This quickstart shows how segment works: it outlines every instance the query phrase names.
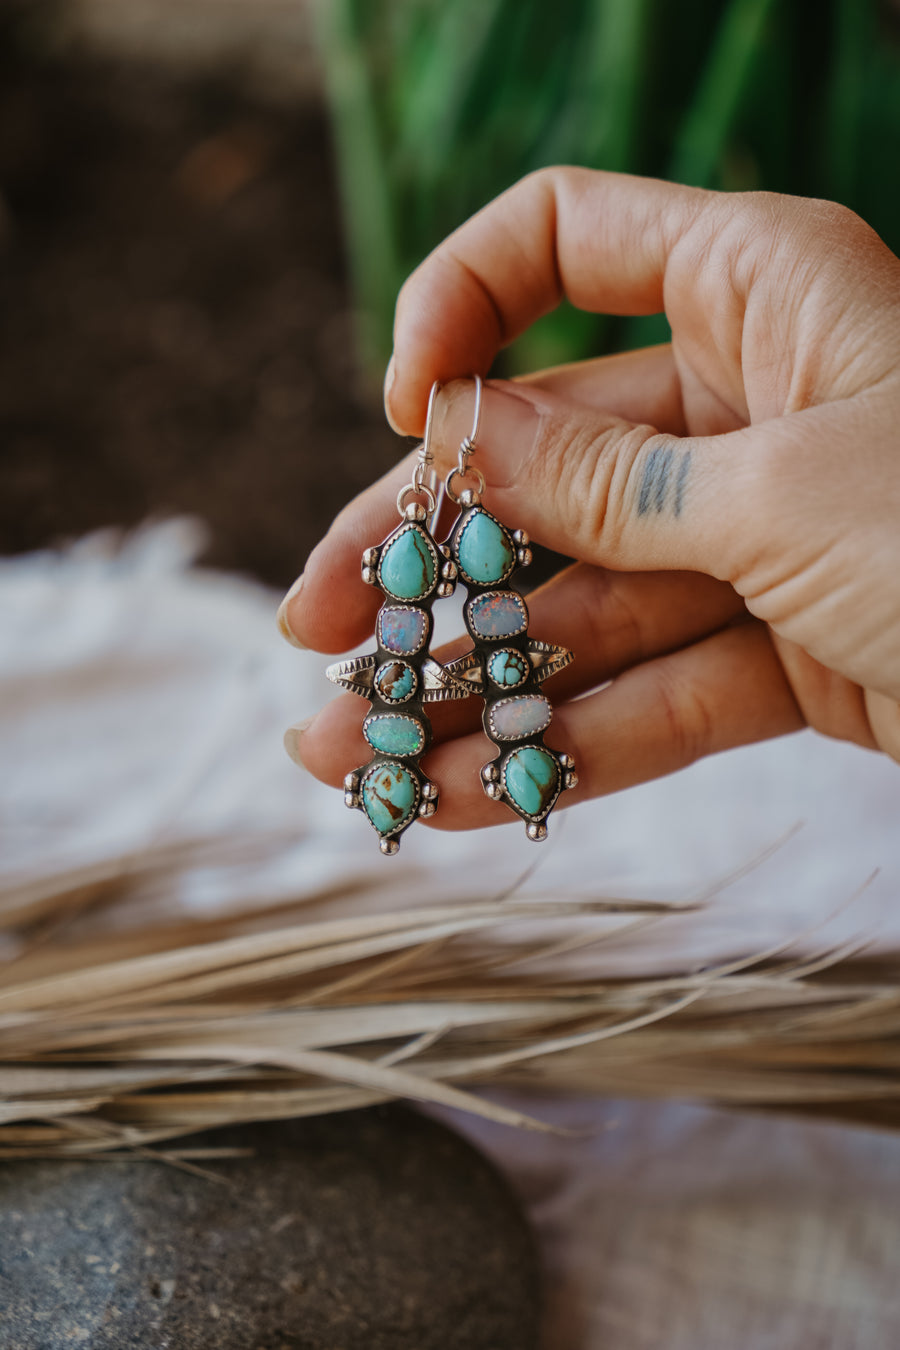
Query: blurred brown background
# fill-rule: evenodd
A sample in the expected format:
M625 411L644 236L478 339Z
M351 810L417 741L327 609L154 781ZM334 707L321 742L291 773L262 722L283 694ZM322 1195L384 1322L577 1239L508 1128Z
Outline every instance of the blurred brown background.
M317 84L306 6L293 0L142 0L59 3L0 3L0 553L27 550L107 525L126 525L179 512L197 513L211 526L207 561L286 586L336 509L407 447L384 424L379 395L356 365L327 121Z

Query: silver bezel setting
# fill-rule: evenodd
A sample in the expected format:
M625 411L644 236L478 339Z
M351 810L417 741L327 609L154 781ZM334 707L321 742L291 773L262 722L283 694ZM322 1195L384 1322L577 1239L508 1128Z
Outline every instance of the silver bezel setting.
M523 597L513 590L507 589L488 590L472 597L467 601L465 609L466 619L470 631L478 641L483 643L504 642L527 631L529 620L527 605ZM523 620L519 627L512 631L501 634L486 634L479 631L472 616L473 608L480 603L492 599L514 597L521 608Z
M523 736L536 736L542 733L549 726L552 719L552 708L549 701L543 693L530 693L503 699L499 699L491 705L488 717L491 739L508 742L523 739ZM514 704L542 702L546 710L545 720L539 726L531 727L527 731L511 734L504 734L496 728L494 719L497 710ZM546 751L554 758L551 751Z
M404 661L397 656L389 661L381 663L374 672L372 684L373 690L384 703L393 706L399 706L407 702L415 696L419 688L420 682L419 674L409 662ZM401 697L395 698L388 695L379 687L378 680L379 673L392 665L401 665L413 675L413 685L409 692Z
M387 754L395 756L399 759L404 759L420 754L424 748L426 739L425 729L420 720L409 713L373 713L365 718L362 727L364 737L371 748L376 754ZM400 718L415 723L418 728L419 741L416 747L404 753L395 750L387 752L374 745L369 736L369 729L375 722L396 720Z
M490 653L485 662L488 676L492 683L500 690L512 690L524 683L532 672L532 666L527 655L515 648L507 647L502 647ZM499 681L491 672L491 668L495 660L504 656L517 658L522 664L523 669L519 677L514 683L510 684Z
M516 747L508 752L501 763L501 779L504 796L513 804L513 808L523 819L534 822L542 822L551 812L563 789L563 775L557 754L543 745L527 743ZM534 749L546 755L553 761L556 772L556 788L553 797L540 812L532 814L525 811L516 802L507 785L507 770L510 761L515 754L524 749Z
M376 762L362 775L359 788L359 808L380 839L387 840L400 833L417 818L422 795L422 787L418 775L412 766L402 763L401 759L386 758ZM382 831L377 828L366 810L364 800L364 789L369 779L375 774L389 768L396 768L409 776L415 785L415 797L412 805L406 816L388 831Z
M441 575L441 559L424 529L416 521L409 521L397 529L391 537L381 546L377 568L375 574L378 585L384 593L400 603L408 602L413 605L429 596L436 587ZM434 578L431 584L422 592L414 596L401 596L390 590L384 583L382 569L385 554L402 536L411 531L417 533L426 545L434 563Z
M502 523L482 506L478 505L470 513L455 539L453 545L453 557L461 576L472 585L482 585L499 586L508 579L518 564L517 550L510 533ZM500 577L492 578L488 584L470 575L465 569L460 560L460 549L465 534L479 515L485 516L493 522L502 533L508 544L511 556L510 564ZM461 497L461 503L465 505L463 501L465 493Z
M408 606L399 605L393 606L382 606L377 617L376 628L376 639L383 650L400 657L416 655L423 649L427 642L429 634L428 613L412 604ZM422 616L423 622L422 637L416 647L407 650L399 651L387 645L383 637L382 623L384 615L393 613L414 613Z

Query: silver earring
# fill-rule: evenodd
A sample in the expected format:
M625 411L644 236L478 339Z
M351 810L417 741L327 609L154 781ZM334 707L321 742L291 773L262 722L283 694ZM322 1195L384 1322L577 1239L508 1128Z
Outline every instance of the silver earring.
M476 375L472 433L461 442L457 464L446 480L446 494L462 508L447 542L451 560L468 593L463 615L474 649L446 666L447 674L484 698L483 727L499 753L480 770L483 789L490 798L502 801L526 822L526 835L537 842L547 837L546 820L562 792L577 786L573 756L547 748L543 737L552 717L551 704L540 688L543 681L569 664L574 656L569 650L529 638L527 602L508 584L515 569L533 561L528 538L522 529L511 532L481 505L485 479L478 468L470 464L480 428L483 381ZM475 486L463 486L466 479L474 479Z
M439 788L420 771L419 761L431 745L432 731L424 706L430 702L468 697L471 688L453 677L430 654L434 601L454 594L457 571L448 548L437 544L426 523L435 511L435 494L424 478L432 463L431 437L436 385L429 400L425 434L410 483L402 488L396 500L401 523L380 545L367 549L362 557L362 579L380 588L385 597L376 620L377 652L329 666L327 678L367 699L373 705L363 722L363 732L374 757L344 778L345 805L363 812L377 833L382 854L397 854L400 837L417 818L433 815L439 803Z

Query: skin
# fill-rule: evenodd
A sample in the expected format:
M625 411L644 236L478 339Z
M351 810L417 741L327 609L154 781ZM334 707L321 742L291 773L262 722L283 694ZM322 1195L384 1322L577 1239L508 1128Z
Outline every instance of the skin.
M526 177L445 240L408 280L399 297L384 403L396 430L421 436L431 383L441 380L432 436L438 469L448 472L473 419L472 372L486 374L498 350L566 296L581 309L618 314L667 313L672 345L540 372L520 381L487 383L475 460L486 479L485 505L503 521L579 561L529 598L532 636L573 648L577 661L545 686L556 708L547 743L575 754L581 783L566 804L669 773L707 754L807 727L900 758L900 263L863 220L836 204L765 194L720 194L621 175L560 167ZM359 644L371 633L381 595L359 581L359 555L397 525L395 494L412 473L410 457L341 512L282 606L278 621L289 641L331 654ZM480 699L433 709L436 742L426 768L443 789L437 826L463 829L510 819L508 811L483 797L478 774L491 749L480 730ZM347 694L287 737L289 753L318 777L334 785L370 756L360 732L363 702ZM467 649L465 638L436 655L444 660Z

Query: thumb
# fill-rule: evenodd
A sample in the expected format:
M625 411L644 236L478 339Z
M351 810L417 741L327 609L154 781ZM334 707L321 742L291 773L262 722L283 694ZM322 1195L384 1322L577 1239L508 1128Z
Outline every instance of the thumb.
M694 570L733 581L754 549L754 519L746 504L760 471L755 430L745 429L707 438L679 438L571 403L532 385L494 381L484 386L480 426L470 465L485 476L485 505L510 528L523 528L542 544L577 559L619 570ZM432 440L437 467L446 474L456 463L460 441L472 432L474 385L461 379L443 388L436 399Z

